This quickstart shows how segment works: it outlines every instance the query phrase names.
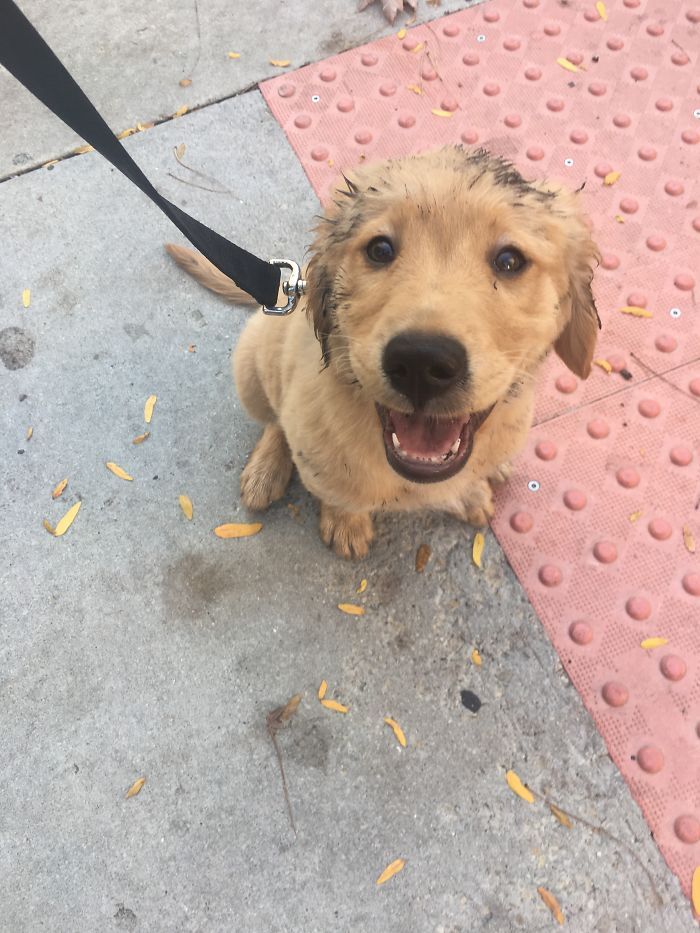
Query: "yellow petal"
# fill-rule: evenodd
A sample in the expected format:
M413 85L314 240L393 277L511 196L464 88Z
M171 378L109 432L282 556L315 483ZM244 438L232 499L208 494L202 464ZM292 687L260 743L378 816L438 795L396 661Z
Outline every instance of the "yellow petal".
M401 28L397 34L397 38L402 39L406 37L407 31L405 28Z
M506 772L506 780L510 789L520 797L529 803L533 803L535 798L533 793L523 784L517 774L514 771L510 770Z
M180 143L175 149L175 154L178 159L180 159L184 156L186 149L186 144Z
M545 904L548 908L559 925L564 925L564 916L558 901L554 895L546 889L542 887L538 887L537 890Z
M652 637L645 639L640 643L640 647L644 649L651 649L664 646L668 643L668 639L664 637Z
M188 109L187 105L183 105L174 112L173 117L176 118L180 117L187 113Z
M579 68L567 59L561 57L556 60L559 65L566 70L573 72L578 72Z
M453 112L437 108L430 110L434 115L445 118L449 118L453 116Z
M126 799L133 797L139 794L139 793L145 784L146 780L145 778L138 778L132 785L129 789L126 794Z
M135 437L132 441L132 445L138 445L142 444L146 440L147 440L150 435L150 431L148 431Z
M423 48L423 43L419 43L415 48L411 50L413 52L412 53L416 54L422 50Z
M179 80L179 85L184 88L191 86L192 82L192 79L188 78L183 78Z
M136 128L139 132L143 132L154 127L154 123L152 122L143 123L137 121Z
M52 499L58 498L65 490L68 484L68 479L64 477L54 488L52 492Z
M643 318L653 318L653 313L644 308L635 306L626 306L619 309L620 313L626 314Z
M349 711L349 707L345 706L337 701L330 699L322 699L321 703L325 708L341 713L345 714Z
M62 536L71 526L81 507L81 501L77 501L59 521L56 525L53 533L57 537Z
M74 150L74 154L83 154L89 152L94 151L94 147L90 145L85 145L78 147Z
M224 539L231 539L251 536L256 534L263 528L262 523L251 523L247 524L230 523L223 524L215 528L214 532L217 537Z
M360 594L364 593L367 587L368 582L367 579L363 578L360 583L356 591L359 595Z
M607 360L603 359L597 359L592 362L609 374L612 372L612 366Z
M327 691L328 685L326 680L324 679L319 686L317 695L319 700L323 700Z
M474 665L478 666L482 666L482 659L480 654L477 648L474 648L471 653L471 660Z
M272 66L282 68L286 68L291 64L290 60L274 60L270 59L269 62Z
M407 89L417 95L422 95L423 91L421 87L415 84L407 85Z
M117 139L121 140L128 137L136 132L135 126L131 128L128 128L124 130L117 134Z
M694 869L692 877L691 888L691 900L694 912L698 916L700 916L700 865Z
M605 175L602 183L606 186L611 186L615 184L621 175L621 171L612 171Z
M121 479L128 481L133 481L133 477L130 475L114 462L108 462L104 465L115 475Z
M608 18L606 7L602 0L598 0L596 3L596 9L600 17L606 22Z
M188 520L192 520L193 516L193 507L192 503L190 499L186 494L181 494L178 499L181 509L185 516Z
M157 399L157 396L151 394L146 401L144 407L144 419L147 424L150 424Z
M50 524L47 519L43 519L42 524L46 531L55 536L55 527Z
M401 858L397 859L387 866L377 879L375 884L380 885L383 884L403 869L405 865L405 860Z
M364 615L365 611L363 607L353 604L346 603L338 604L338 609L344 613L350 615L359 616Z
M385 717L384 721L393 731L400 745L405 748L407 745L407 741L404 733L400 726L393 718Z
M26 431L26 436L25 436L27 441L31 440L31 439L33 435L33 427L29 426Z
M230 60L231 59L238 59L241 57L241 53L234 52L230 50L227 54Z
M568 815L563 811L557 807L553 804L549 804L549 808L551 812L559 822L567 828L572 829L572 822Z
M485 541L483 533L477 532L474 538L472 552L472 558L475 565L480 568L483 566L481 562Z
M618 224L624 224L625 220L623 216L619 214L615 214L614 218Z
M635 523L643 514L643 510L639 509L629 515L629 522Z
M430 558L432 552L430 547L428 544L422 543L417 550L415 560L415 569L417 573L422 573L424 570Z
M686 524L683 527L683 536L684 544L686 548L689 553L695 553L696 549L695 539L690 528Z
M47 169L52 167L58 164L59 160L57 159L53 159L55 160L51 160L46 163L44 163L42 167L47 168Z
M22 302L24 308L29 308L31 301L31 291L29 288L25 288L22 292Z

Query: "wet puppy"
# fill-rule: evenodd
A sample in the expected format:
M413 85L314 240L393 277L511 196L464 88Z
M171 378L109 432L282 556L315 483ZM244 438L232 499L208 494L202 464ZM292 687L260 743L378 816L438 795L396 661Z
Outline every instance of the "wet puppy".
M268 317L259 311L248 323L232 356L238 395L251 416L264 424L264 431L241 476L241 498L250 509L263 509L283 495L295 465L306 488L321 501L320 529L323 540L345 558L365 556L372 537L372 513L384 510L439 509L481 526L493 513L491 484L508 479L510 461L523 445L531 423L535 372L552 347L576 376L588 377L599 323L591 290L592 270L598 255L574 195L550 183L525 181L512 165L485 152L448 149L362 168L347 180L319 224L311 250L305 299L289 318ZM169 244L169 253L204 285L235 301L252 301L198 253Z

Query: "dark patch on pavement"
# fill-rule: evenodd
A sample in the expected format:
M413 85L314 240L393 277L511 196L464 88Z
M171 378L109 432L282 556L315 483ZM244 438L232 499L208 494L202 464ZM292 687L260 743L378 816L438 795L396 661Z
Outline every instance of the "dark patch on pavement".
M240 582L235 573L218 558L209 559L194 553L186 553L165 569L162 584L163 601L169 612L181 617L189 617L200 612L203 607L208 607L240 588Z
M114 918L120 926L131 928L134 928L137 922L137 916L132 910L124 906L124 904L118 903L116 904L117 909Z
M0 331L0 359L6 368L10 370L17 370L26 366L33 359L35 348L35 340L27 331L17 327L8 327Z
M468 690L462 690L460 694L462 705L467 709L474 713L478 712L482 705L482 702L476 694Z
M303 765L326 772L328 763L330 740L328 728L325 723L319 722L303 723L299 721L294 724L294 728L287 733L281 741L284 755L290 759Z

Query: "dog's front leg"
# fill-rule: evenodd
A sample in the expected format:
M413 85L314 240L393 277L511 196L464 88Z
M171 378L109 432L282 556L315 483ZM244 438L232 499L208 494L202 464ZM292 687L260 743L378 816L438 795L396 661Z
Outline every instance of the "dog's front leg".
M366 556L374 535L371 515L367 512L349 512L321 502L320 523L320 530L321 538L327 546L332 547L337 554L345 558L360 558Z
M478 527L486 525L494 513L493 495L491 486L487 480L473 475L465 487L458 502L452 507L448 511L463 521Z

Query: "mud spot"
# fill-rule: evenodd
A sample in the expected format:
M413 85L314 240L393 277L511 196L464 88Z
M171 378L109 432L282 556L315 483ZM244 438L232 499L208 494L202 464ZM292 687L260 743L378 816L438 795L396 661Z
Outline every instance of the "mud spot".
M23 329L16 327L8 327L0 331L0 359L5 367L10 370L17 370L26 366L33 359L35 348L35 342L33 337Z
M304 723L300 722L295 722L292 729L285 730L285 734L279 740L283 747L283 754L291 760L308 767L327 773L330 742L330 736L328 728L323 722L317 722Z
M131 909L124 906L124 904L118 903L116 904L117 909L114 918L117 922L118 925L124 928L133 929L137 923L137 916Z
M207 559L200 555L189 553L184 555L165 569L162 584L163 601L169 612L181 618L190 618L201 613L202 609L212 606L237 590L240 586L240 582L230 568L217 559Z

